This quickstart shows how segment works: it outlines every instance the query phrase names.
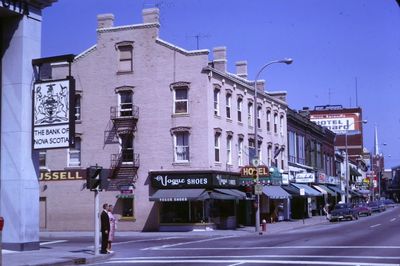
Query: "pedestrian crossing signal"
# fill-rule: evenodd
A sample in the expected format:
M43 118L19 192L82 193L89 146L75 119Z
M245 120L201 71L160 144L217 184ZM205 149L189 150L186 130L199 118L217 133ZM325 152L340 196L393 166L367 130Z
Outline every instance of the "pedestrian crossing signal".
M91 166L87 168L86 181L86 188L92 190L98 190L107 189L108 183L107 179L108 175L108 171L100 166Z

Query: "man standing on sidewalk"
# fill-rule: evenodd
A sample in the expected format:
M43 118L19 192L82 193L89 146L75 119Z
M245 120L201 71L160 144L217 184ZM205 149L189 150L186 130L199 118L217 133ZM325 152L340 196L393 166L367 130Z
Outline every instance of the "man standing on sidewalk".
M103 210L101 214L101 224L102 242L100 254L107 254L108 241L109 237L110 225L108 213L107 214L108 204L106 203L104 204L103 205Z

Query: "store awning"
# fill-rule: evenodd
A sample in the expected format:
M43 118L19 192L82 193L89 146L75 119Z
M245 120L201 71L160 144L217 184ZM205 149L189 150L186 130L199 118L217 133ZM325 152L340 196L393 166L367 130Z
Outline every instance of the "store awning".
M298 192L300 196L300 189L304 189L305 195L306 196L320 196L324 195L320 192L307 185L303 184L296 183L292 183L291 186L293 186L298 189L299 192Z
M357 191L353 190L350 190L349 192L352 196L353 197L363 197L363 195Z
M208 199L206 198L221 200L236 200L238 198L237 195L231 195L223 193L220 193L216 191L206 191L204 195L203 199Z
M263 189L263 193L267 196L272 199L284 199L291 198L291 195L287 192L280 186L264 186Z
M202 200L210 197L206 194L206 189L159 189L151 196L149 198L150 201L183 201L198 200Z
M213 189L216 191L225 194L233 196L237 199L246 199L246 193L243 192L236 189Z
M345 192L341 190L341 189L336 186L328 186L328 188L337 193L344 195L345 193Z
M116 198L121 199L132 199L134 198L134 194L126 194L123 193L116 195Z
M336 196L336 192L333 191L326 187L326 186L320 184L318 185L313 185L313 187L319 191L324 194L328 194L332 196Z
M351 166L350 167L350 174L353 176L362 176L361 172L360 174L359 171L357 169Z

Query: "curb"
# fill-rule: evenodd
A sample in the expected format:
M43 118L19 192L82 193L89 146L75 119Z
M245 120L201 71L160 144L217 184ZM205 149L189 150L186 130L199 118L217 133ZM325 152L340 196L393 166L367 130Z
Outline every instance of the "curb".
M86 257L77 257L60 260L55 262L55 261L47 263L31 264L28 265L35 266L58 266L75 265L79 265L90 264L98 262L104 261L114 256L115 253L110 253L112 254L100 255L95 256L84 258Z

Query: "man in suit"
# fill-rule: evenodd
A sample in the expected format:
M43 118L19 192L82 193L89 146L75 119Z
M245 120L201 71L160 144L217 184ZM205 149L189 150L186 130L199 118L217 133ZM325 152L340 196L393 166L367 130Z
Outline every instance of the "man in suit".
M102 241L100 254L107 254L108 238L109 240L110 225L108 213L107 214L108 204L106 203L104 204L103 205L103 210L101 214L101 225Z

